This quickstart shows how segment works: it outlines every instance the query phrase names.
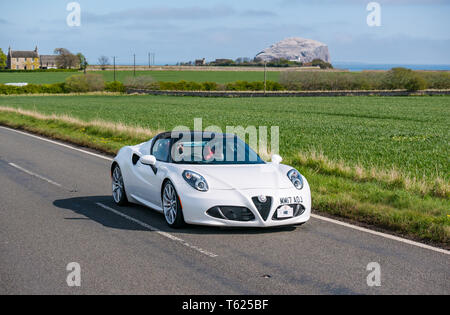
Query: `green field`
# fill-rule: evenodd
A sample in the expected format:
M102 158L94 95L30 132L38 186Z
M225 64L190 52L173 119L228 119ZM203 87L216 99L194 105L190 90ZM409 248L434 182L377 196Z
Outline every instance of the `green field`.
M82 96L46 97L18 96L16 97L0 97L0 106L11 106L37 110L44 113L63 113L86 120L99 119L110 121L120 121L128 124L144 126L154 129L170 129L177 125L193 126L193 118L198 117L203 118L204 125L217 125L223 128L228 125L280 126L281 143L280 148L282 154L289 155L314 149L322 152L331 159L342 159L351 163L359 162L366 166L376 166L384 168L396 167L415 176L430 175L450 176L449 149L450 97L364 97L318 98L272 98L262 99L240 98L236 99L152 96Z
M66 114L86 121L97 119L158 130L169 130L178 124L192 127L194 118L203 118L203 126L218 125L225 131L225 126L280 126L280 151L286 162L295 166L309 179L312 189L314 207L320 211L375 225L416 238L436 241L448 245L450 234L450 204L448 198L450 166L449 160L450 120L450 97L372 97L262 98L213 98L146 96L0 96L0 106L28 109L47 114ZM35 126L36 130L58 128L79 138L79 130L63 124L43 123L0 112L0 121L6 122L16 120L15 126ZM114 151L122 145L138 140L124 139L94 128L86 132L92 141L103 142L107 151Z
M227 83L239 80L250 81L262 81L264 78L264 73L259 71L137 71L135 75L150 75L158 81L179 81L183 80L188 81L203 82L208 81L220 83ZM32 84L47 84L64 82L66 78L77 73L63 72L56 72L14 73L0 72L0 83L26 82ZM116 71L116 80L123 82L126 78L133 75L133 71ZM114 81L114 76L113 71L95 71L93 72L102 74L106 81ZM279 72L267 72L267 80L279 81Z

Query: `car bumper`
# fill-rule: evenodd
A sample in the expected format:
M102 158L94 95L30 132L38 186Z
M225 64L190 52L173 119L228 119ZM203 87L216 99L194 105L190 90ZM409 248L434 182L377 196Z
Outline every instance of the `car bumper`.
M221 190L211 190L207 192L198 192L193 190L189 192L180 195L180 199L182 206L185 222L189 224L215 226L244 227L269 227L291 225L301 224L309 220L311 212L311 198L309 186L306 181L305 187L300 191L294 188L271 190L273 189ZM206 212L212 208L218 206L245 207L253 213L254 219L250 221L237 221L213 217ZM282 205L281 199L299 197L299 198L289 204L300 204L304 207L304 211L298 216L286 219L274 219L274 215L278 208ZM271 197L270 211L266 217L260 212L252 199L261 195Z

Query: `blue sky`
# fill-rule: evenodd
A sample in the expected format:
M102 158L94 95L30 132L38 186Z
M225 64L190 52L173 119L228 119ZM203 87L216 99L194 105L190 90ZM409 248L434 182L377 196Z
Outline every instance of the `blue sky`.
M132 64L132 54L136 52L138 64L146 64L148 52L155 52L157 64L169 64L204 57L208 60L219 58L253 57L263 49L284 38L295 36L314 39L328 44L333 62L391 63L412 64L450 64L450 0L379 0L381 7L381 27L369 27L366 22L368 0L226 0L149 0L78 0L81 6L81 27L70 28L66 23L68 0L16 0L0 2L0 46L5 52L9 46L19 50L33 49L38 44L41 53L51 53L55 47L64 47L74 52L84 52L91 64L96 64L99 56L117 56L119 64Z

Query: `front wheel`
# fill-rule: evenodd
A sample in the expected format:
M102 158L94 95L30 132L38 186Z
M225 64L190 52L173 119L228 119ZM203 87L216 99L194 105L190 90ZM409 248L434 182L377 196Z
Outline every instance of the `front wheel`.
M180 201L177 193L173 185L170 181L167 181L163 188L162 198L163 210L166 222L170 227L175 228L180 228L185 224L183 215Z
M126 205L128 201L126 196L124 183L122 174L119 166L116 164L113 170L112 175L112 193L113 199L116 204L120 206L122 206Z

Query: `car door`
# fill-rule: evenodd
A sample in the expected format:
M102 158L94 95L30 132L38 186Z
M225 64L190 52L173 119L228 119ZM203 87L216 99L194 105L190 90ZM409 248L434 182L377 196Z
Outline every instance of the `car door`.
M138 197L157 207L161 207L161 199L160 195L162 182L165 178L166 168L165 164L167 163L169 159L170 144L171 138L162 139L156 139L155 143L152 145L150 154L154 156L158 162L153 166L145 165L138 161L135 166L135 169L137 177L140 182L136 192Z

